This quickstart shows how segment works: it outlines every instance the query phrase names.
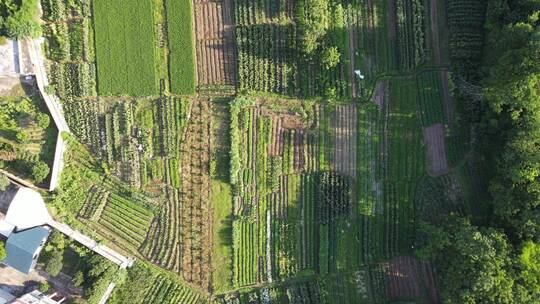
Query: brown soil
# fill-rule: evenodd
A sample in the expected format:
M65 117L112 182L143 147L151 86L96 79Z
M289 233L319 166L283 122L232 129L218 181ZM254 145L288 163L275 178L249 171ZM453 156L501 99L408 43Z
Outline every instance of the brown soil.
M334 141L333 162L334 169L339 172L352 178L356 178L356 156L357 134L357 108L353 105L348 105L344 106L337 106L334 110L331 121L331 125L333 132Z
M446 173L448 170L448 166L446 153L445 144L444 128L442 124L435 124L435 125L428 127L424 129L424 142L426 143L427 147L429 165L430 175L440 175Z
M197 62L198 82L199 86L226 85L235 85L236 81L236 66L234 32L234 26L231 12L232 8L231 0L224 0L222 1L195 1L194 6L196 41L196 50Z
M438 296L436 290L432 266L428 263L419 261L414 258L407 256L396 257L385 265L387 286L387 294L388 300L392 301L409 300L413 299L418 300L422 303L427 304L438 303Z

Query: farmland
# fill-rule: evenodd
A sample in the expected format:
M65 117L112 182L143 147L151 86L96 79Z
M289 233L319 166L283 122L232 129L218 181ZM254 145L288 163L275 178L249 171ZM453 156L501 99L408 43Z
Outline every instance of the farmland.
M152 1L109 1L95 0L93 4L93 9L96 38L97 73L99 79L98 88L100 95L118 95L122 94L140 96L156 94L157 88L154 63L154 35L152 13Z
M189 94L194 93L196 81L195 62L192 13L192 6L191 1L185 0L166 0L167 24L167 31L169 40L169 67L171 92L178 94Z
M133 294L133 303L387 303L391 302L440 303L438 275L430 261L422 260L426 224L443 222L450 215L481 212L486 194L476 150L479 105L467 107L455 90L476 86L454 76L449 64L471 54L458 48L463 45L478 46L478 33L459 28L458 18L471 6L461 1L387 0L212 1L200 0L90 1L42 0L48 64L54 91L62 100L64 113L71 130L61 186L52 203L57 214L116 249L139 260L112 296L112 303L123 303ZM474 13L466 23L479 22Z

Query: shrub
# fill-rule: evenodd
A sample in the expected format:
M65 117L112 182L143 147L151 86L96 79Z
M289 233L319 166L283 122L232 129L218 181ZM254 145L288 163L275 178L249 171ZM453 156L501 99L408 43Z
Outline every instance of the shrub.
M63 252L59 251L54 251L51 256L46 265L45 270L48 274L54 277L58 275L62 269L63 267Z
M328 70L333 68L337 66L339 64L341 55L337 47L333 46L331 47L325 47L321 54L321 62L324 68Z
M73 284L77 287L78 287L84 284L84 276L82 272L80 271L78 271L74 276L72 280Z
M5 191L7 187L8 187L10 183L10 182L6 175L0 174L0 191Z
M40 282L39 285L38 290L42 292L43 293L45 293L49 291L50 290L50 286L48 282L46 281L42 281L44 282Z
M35 181L38 183L42 182L48 175L50 171L50 169L48 165L43 162L40 161L35 164L32 169L32 175Z
M36 117L37 125L38 123L39 128L44 129L45 129L49 126L50 122L50 119L48 115L44 113L38 113Z
M7 256L7 252L5 248L5 243L1 241L0 242L0 260L4 260Z

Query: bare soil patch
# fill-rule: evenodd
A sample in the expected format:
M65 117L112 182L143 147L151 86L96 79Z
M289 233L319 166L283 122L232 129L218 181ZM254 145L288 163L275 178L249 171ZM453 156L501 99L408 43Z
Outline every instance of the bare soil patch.
M236 83L236 60L234 34L234 26L232 14L232 5L231 0L225 0L221 1L195 1L194 5L195 15L196 48L197 62L198 82L199 86L217 86L230 85L234 86Z
M435 125L428 127L424 129L424 141L427 146L428 158L430 174L437 176L446 173L448 170L448 165L445 146L445 139L444 128L442 124L435 124Z
M387 286L386 290L389 301L409 300L413 299L422 301L418 303L430 304L438 303L438 297L433 274L433 270L430 264L426 262L421 262L409 256L396 257L385 265Z
M356 163L357 157L356 153L357 137L357 108L353 105L347 105L345 106L337 106L332 114L331 125L333 132L334 141L333 154L333 165L335 170L352 178L356 178Z

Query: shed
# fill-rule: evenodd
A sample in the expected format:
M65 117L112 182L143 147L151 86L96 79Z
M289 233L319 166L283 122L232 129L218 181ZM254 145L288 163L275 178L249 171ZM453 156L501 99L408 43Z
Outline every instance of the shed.
M11 233L7 240L6 245L7 257L1 262L23 273L28 274L35 266L40 252L47 239L50 232L50 229L46 227L36 227L24 231Z

